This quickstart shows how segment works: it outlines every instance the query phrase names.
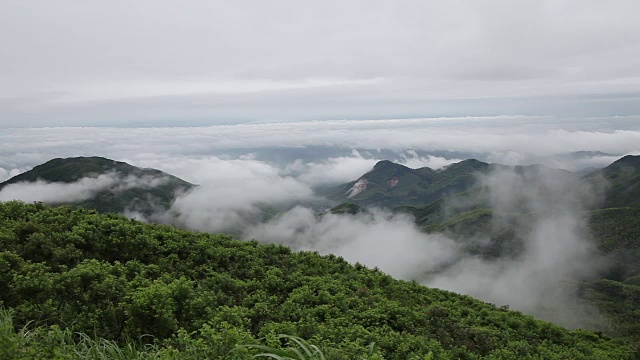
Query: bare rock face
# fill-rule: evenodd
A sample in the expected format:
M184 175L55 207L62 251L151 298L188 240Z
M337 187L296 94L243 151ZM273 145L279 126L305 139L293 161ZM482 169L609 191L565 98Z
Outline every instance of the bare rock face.
M364 178L361 178L354 184L352 188L348 190L348 198L351 198L361 193L366 190L368 184L368 180Z

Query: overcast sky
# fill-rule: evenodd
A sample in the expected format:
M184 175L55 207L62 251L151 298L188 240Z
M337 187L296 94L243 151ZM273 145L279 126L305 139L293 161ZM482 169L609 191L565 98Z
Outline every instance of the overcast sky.
M428 1L166 1L38 1L0 0L0 127L49 126L165 126L323 119L358 119L482 115L546 115L578 117L640 115L640 2L636 0Z

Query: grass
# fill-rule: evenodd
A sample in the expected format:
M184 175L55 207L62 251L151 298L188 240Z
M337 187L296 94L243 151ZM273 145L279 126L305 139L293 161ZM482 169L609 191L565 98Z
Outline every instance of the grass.
M141 345L133 340L126 341L122 344L114 341L97 337L92 337L87 334L53 326L48 328L32 326L32 322L19 329L15 328L13 321L13 312L0 307L0 359L7 360L30 359L38 358L112 360L126 360L204 358L206 354L199 352L196 348L188 349L183 353L171 348L165 348L152 344ZM254 353L253 358L268 358L278 360L327 360L323 350L299 337L283 334L274 336L276 341L286 343L284 348L274 347L260 344L238 345L226 358L235 358L234 351L245 348ZM376 353L373 342L369 347L369 355L357 360L383 360L382 356Z
M42 358L71 359L120 360L156 359L163 358L161 349L154 345L138 346L135 342L129 341L122 346L114 341L90 336L86 334L64 329L54 326L46 329L42 327L32 327L30 323L17 330L14 326L13 319L13 314L11 310L0 308L0 358L8 360Z
M325 360L328 358L320 347L311 344L305 340L299 337L284 334L276 335L275 340L280 341L284 340L287 345L284 349L266 345L259 344L237 345L237 348L247 348L262 351L254 356L254 358L268 358L278 360ZM358 360L385 360L375 349L375 343L371 343L368 348L368 355L358 357ZM430 360L434 357L431 353L419 360Z
M264 357L279 360L327 360L323 352L319 347L310 344L306 341L299 337L287 335L277 335L277 340L285 340L289 344L289 348L281 349L265 345L256 344L242 345L238 345L239 348L245 348L254 349L264 351L253 356L255 357Z

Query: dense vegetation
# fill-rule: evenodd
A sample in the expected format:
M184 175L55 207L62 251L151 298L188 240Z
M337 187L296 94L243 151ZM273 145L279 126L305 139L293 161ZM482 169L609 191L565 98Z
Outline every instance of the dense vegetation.
M5 357L71 358L88 349L101 348L133 352L160 358L219 358L240 359L250 357L250 347L236 350L236 345L263 342L274 347L281 344L276 334L298 335L319 346L328 359L356 359L371 355L369 345L375 343L375 356L392 359L635 359L640 353L632 343L585 331L568 331L555 325L464 296L393 279L377 270L350 264L338 257L307 252L294 253L286 247L236 241L226 236L189 232L166 226L145 224L113 214L101 214L90 210L8 202L0 205L0 305L12 313L0 319L0 341ZM152 344L145 349L131 344L136 342Z

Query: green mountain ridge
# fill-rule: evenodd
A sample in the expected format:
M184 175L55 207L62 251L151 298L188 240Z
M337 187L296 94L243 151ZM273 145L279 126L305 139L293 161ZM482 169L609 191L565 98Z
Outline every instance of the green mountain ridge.
M371 171L361 176L357 180L328 189L323 189L320 194L339 203L347 201L360 206L372 206L392 209L400 207L413 206L427 206L441 199L470 191L477 187L478 175L484 175L496 170L513 170L519 174L533 174L545 172L549 172L555 175L579 177L577 175L565 170L549 168L542 165L516 166L510 166L486 163L475 159L468 159L448 166L440 170L436 170L426 167L414 169L386 160L378 162ZM359 187L359 191L355 193L351 190Z
M116 191L110 187L96 192L91 198L71 204L97 210L101 212L114 212L123 213L127 210L133 210L147 215L158 209L167 209L179 193L186 191L196 186L179 178L156 169L135 167L129 164L101 157L75 157L73 158L56 158L39 165L0 184L0 190L10 184L29 183L40 181L51 183L73 183L85 178L96 178L102 175L112 175L123 182L134 179L140 184ZM159 181L155 185L154 181Z
M337 186L328 190L324 190L321 194L337 202L349 201L360 206L374 206L391 208L403 205L419 205L431 202L452 193L465 191L475 183L475 172L485 170L488 164L475 160L467 160L451 165L443 170L437 171L426 167L418 169L413 169L385 160L377 163L371 171L361 176L358 180ZM367 180L366 188L358 194L349 191L362 179Z
M593 184L599 191L602 198L601 208L630 207L640 207L640 156L627 155L604 168L591 173L583 178Z

